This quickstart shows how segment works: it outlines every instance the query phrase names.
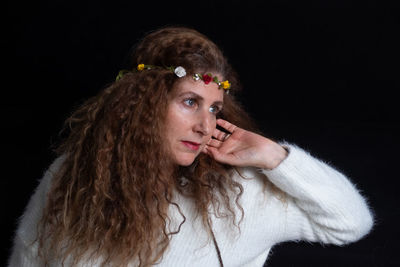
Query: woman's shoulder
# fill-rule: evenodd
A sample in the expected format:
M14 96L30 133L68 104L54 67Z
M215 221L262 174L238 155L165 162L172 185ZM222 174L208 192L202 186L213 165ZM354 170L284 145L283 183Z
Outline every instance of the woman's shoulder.
M23 214L19 220L19 226L16 235L26 243L32 242L36 237L36 228L39 221L43 213L43 210L46 204L47 196L51 186L52 181L54 176L60 168L66 157L63 155L56 158L44 173L33 193L25 209Z
M45 174L46 177L47 172L50 175L54 175L60 168L66 159L68 157L64 154L59 156L51 163L51 164L47 170Z

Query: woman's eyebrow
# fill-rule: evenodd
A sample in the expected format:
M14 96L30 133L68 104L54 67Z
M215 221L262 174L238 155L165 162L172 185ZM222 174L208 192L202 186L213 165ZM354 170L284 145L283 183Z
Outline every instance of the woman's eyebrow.
M186 91L181 93L177 96L179 97L186 96L184 95L189 95L193 97L198 99L203 100L204 98L196 93L191 91Z
M185 91L187 92L183 92L178 95L178 97L181 97L187 95L197 99L200 101L204 101L204 98L200 95L194 92L190 91ZM223 101L218 101L220 100L213 102L214 105L218 105L223 106Z
M223 106L223 102L221 101L215 101L214 104L217 105L221 106L222 107Z

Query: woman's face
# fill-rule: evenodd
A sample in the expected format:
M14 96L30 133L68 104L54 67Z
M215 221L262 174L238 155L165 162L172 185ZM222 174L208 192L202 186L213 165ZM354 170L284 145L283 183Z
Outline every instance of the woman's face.
M213 82L206 84L202 80L196 81L190 78L184 78L177 83L173 89L171 98L167 109L165 137L175 163L182 166L189 166L201 152L211 137L216 125L216 116L222 108L224 89L219 89L217 84Z

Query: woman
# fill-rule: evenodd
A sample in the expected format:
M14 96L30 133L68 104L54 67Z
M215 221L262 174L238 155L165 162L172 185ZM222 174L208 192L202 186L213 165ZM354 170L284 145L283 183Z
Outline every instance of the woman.
M69 136L58 149L59 157L49 168L31 199L19 225L9 266L58 266L62 264L84 266L149 266L157 263L163 266L262 266L273 244L290 240L302 240L341 245L359 240L371 230L373 219L364 199L344 175L292 144L280 144L258 134L250 119L235 100L235 94L239 88L236 75L218 47L205 36L192 29L168 27L148 34L136 47L132 60L134 67L132 71L121 72L117 81L79 108L67 121Z

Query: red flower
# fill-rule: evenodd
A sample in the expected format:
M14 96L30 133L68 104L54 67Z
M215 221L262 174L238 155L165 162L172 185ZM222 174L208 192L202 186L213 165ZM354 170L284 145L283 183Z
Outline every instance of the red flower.
M209 84L212 80L212 77L208 74L204 74L202 77L203 80L205 84Z

